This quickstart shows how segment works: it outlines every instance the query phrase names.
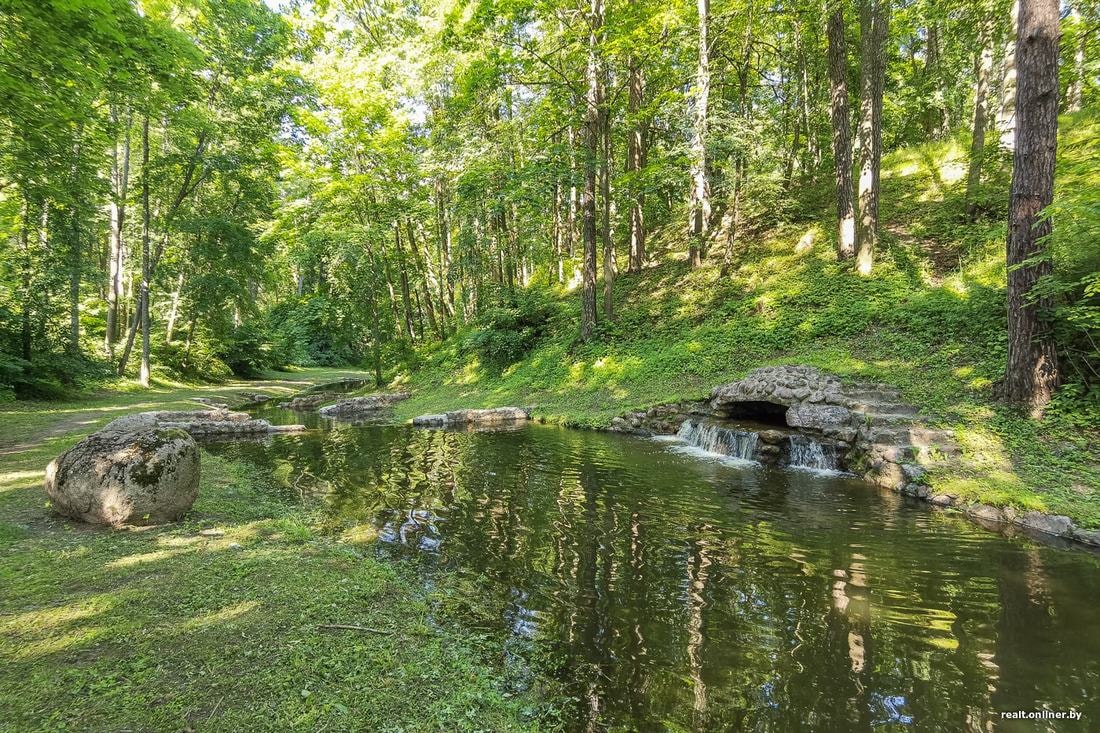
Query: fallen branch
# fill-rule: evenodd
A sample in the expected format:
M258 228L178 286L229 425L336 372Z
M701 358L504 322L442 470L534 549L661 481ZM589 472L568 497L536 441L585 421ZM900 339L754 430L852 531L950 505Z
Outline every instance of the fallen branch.
M387 630L355 625L341 624L320 624L316 627L320 630L348 630L387 635L392 635L394 632Z

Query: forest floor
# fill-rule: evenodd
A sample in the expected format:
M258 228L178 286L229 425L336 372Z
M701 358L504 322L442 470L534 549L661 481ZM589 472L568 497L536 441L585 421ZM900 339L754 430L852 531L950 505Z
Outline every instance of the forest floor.
M0 731L92 730L243 731L392 730L528 730L523 698L504 698L489 639L442 618L433 597L402 563L376 559L364 545L374 538L328 528L322 516L280 498L239 463L203 452L200 494L192 512L181 523L117 532L72 522L49 514L42 489L43 469L52 458L107 421L130 411L198 407L191 397L232 398L240 390L290 393L310 384L361 374L346 370L304 370L259 381L206 386L161 384L148 391L105 392L72 403L26 403L0 406L0 661ZM372 630L327 630L322 624L348 624ZM225 535L207 538L198 533L205 528L219 528Z
M804 199L805 212L791 223L767 226L736 244L732 275L720 278L721 251L713 254L699 270L687 267L683 226L675 225L650 235L651 265L638 274L621 274L614 283L614 321L601 323L593 343L578 343L579 294L561 287L549 333L520 360L502 369L481 364L469 331L425 351L418 366L394 381L414 394L397 408L400 417L468 407L535 405L539 416L568 425L606 428L614 416L666 402L705 398L714 387L740 378L755 367L785 363L807 364L849 378L893 383L930 423L953 431L964 452L957 466L928 476L935 492L953 493L964 499L1069 515L1081 526L1100 527L1100 418L1097 400L1072 387L1065 389L1040 421L1000 404L995 391L1004 370L1006 339L1003 200L999 192L1007 189L1007 165L993 169L986 217L970 223L963 214L967 141L948 141L894 152L884 159L882 212L883 240L873 277L861 278L836 258L828 185L819 185L819 201ZM1100 153L1100 119L1083 117L1067 127L1059 146L1058 195L1064 206L1084 205L1100 184L1093 162Z

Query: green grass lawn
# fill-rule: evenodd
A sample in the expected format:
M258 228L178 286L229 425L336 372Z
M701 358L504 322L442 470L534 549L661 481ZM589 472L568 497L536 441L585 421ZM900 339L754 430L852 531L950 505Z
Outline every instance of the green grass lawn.
M115 531L74 523L49 514L42 486L45 463L96 426L129 410L187 406L189 397L227 395L238 389L290 389L343 376L335 371L310 370L263 382L209 387L161 385L148 392L115 392L64 405L6 406L0 416L8 446L48 434L37 445L0 456L0 731L319 731L533 730L530 699L505 696L499 665L500 643L448 616L444 589L428 592L403 563L377 560L367 547L373 535L333 524L296 500L283 500L241 464L203 453L200 497L185 521L143 530ZM352 624L380 631L322 630L322 624ZM206 539L198 533L205 528L221 528L225 536Z

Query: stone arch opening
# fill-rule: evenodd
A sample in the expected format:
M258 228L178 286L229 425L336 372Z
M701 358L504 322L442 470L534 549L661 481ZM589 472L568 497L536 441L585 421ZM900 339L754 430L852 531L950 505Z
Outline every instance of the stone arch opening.
M739 401L723 405L722 410L726 418L736 420L746 420L781 427L787 427L786 413L788 408L786 405L763 401Z

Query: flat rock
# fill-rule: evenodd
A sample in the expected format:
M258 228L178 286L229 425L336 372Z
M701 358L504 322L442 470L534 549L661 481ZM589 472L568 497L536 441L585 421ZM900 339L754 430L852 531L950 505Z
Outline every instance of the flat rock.
M1074 539L1085 544L1096 546L1100 546L1100 529L1090 529L1074 528L1072 534Z
M937 494L930 499L931 503L937 506L948 507L954 505L957 497L946 494Z
M217 436L249 436L270 433L298 432L304 430L304 425L273 425L266 420L254 419L246 413L219 409L189 411L158 411L138 413L119 418L105 426L100 432L130 432L146 430L178 428L194 437Z
M530 420L530 409L518 407L500 407L496 408L456 410L441 414L422 415L412 419L413 426L428 427L437 427L482 426L508 424Z
M347 399L320 409L320 415L329 418L354 416L364 413L371 413L392 407L395 403L407 399L410 395L406 391L396 393L379 393Z
M319 407L338 398L337 393L319 392L319 393L300 395L295 396L290 399L280 403L279 407L296 411L311 411L315 410Z
M1028 529L1056 536L1063 537L1071 536L1073 529L1073 524L1069 517L1062 515L1055 515L1032 511L1026 513L1015 519L1015 523Z
M986 504L974 504L967 507L966 514L973 518L984 522L1001 523L1006 520L1000 509Z

